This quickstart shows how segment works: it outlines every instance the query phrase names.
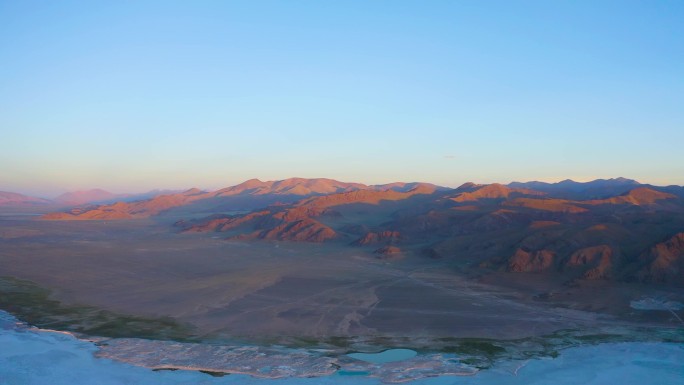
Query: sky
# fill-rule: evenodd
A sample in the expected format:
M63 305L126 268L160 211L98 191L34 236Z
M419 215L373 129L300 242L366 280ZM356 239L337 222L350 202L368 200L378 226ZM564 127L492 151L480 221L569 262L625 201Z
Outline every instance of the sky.
M626 177L654 184L684 184L684 1L670 1L324 1L0 1L0 190L50 197L69 190L102 188L115 192L139 192L152 189L221 188L252 178L324 177L366 183L424 181L453 187L470 180L478 183Z

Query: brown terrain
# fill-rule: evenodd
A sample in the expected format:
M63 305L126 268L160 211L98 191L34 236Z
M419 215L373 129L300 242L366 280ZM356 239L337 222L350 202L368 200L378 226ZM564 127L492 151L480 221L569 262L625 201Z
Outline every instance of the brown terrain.
M406 192L399 192L392 190L359 190L314 197L305 199L289 206L277 206L264 211L243 215L220 218L212 218L208 222L200 220L197 224L178 223L188 231L204 231L208 230L223 231L238 229L247 229L247 233L236 235L237 239L262 239L315 242L322 242L338 238L339 234L332 228L324 223L323 218L328 217L337 218L342 214L330 208L352 204L378 205L382 201L400 201L415 195L433 193L435 189L419 186Z
M323 179L294 178L281 181L251 181L212 192L195 189L138 201L88 206L43 215L41 219L5 216L0 223L0 275L30 280L53 291L53 297L63 302L96 306L127 314L169 316L192 325L204 336L350 336L354 335L511 338L615 322L682 326L672 312L634 310L629 303L647 297L684 303L684 199L678 186L658 187L623 179L547 184L540 182L483 185L465 184L453 190L414 182L374 186Z
M239 201L243 209L247 200L249 208L257 207L261 204L269 204L281 202L290 202L309 196L332 194L357 191L385 191L402 192L408 185L414 189L436 189L435 185L416 183L412 184L398 183L387 185L368 186L357 183L346 183L324 178L311 179L297 178L292 178L284 180L263 182L257 179L252 179L237 185L211 192L202 191L195 188L180 193L162 194L150 198L131 202L116 202L111 204L95 205L74 208L67 211L55 212L44 215L42 219L57 220L113 220L143 218L154 216L174 208L185 206L191 206L191 210L200 211L203 206L208 206L212 209L220 209L221 205L233 205ZM84 199L83 194L73 193L66 196L58 197L58 201L79 199L87 203L93 202L90 192L88 200Z
M597 190L617 193L600 199L563 199L572 188L568 181L560 182L567 189L534 189L534 183L512 187L499 184L479 185L468 183L454 190L447 190L433 185L396 183L376 187L325 179L290 178L285 180L264 182L253 179L238 185L210 192L193 189L181 193L157 196L151 199L80 208L43 215L44 220L108 220L145 218L161 214L171 209L203 201L219 204L221 198L275 196L289 199L240 214L216 214L205 217L178 221L175 226L183 232L223 232L229 240L270 240L315 243L341 241L352 245L373 247L377 254L398 254L399 247L440 257L460 259L465 247L468 262L511 272L557 274L574 279L608 279L675 284L682 284L681 256L676 249L676 235L684 231L684 204L678 196L624 179L609 180L602 184L587 183L595 188L588 195L593 197ZM621 185L625 191L613 190Z
M191 189L182 193L157 196L151 199L133 202L118 202L111 204L95 206L79 207L70 210L66 212L55 212L44 215L42 219L55 220L110 220L127 219L144 218L155 215L171 208L181 206L202 198L205 193L197 189Z
M55 202L66 205L79 205L91 203L108 201L113 200L127 198L130 194L116 194L100 189L93 189L89 190L83 190L64 193L54 199Z

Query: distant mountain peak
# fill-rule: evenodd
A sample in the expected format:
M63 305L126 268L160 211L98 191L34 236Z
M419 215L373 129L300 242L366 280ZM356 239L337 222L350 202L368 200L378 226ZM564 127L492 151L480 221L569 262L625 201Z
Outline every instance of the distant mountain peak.
M256 178L252 178L237 185L237 186L250 187L258 187L264 185L268 183L261 181L262 180Z
M99 202L126 197L128 194L115 194L99 188L93 188L95 189L73 191L62 194L53 200L61 204L78 205L88 203Z
M18 206L31 205L44 205L50 203L50 201L45 199L28 196L22 194L7 192L0 191L0 206L10 206L14 205Z
M456 188L455 191L459 191L460 192L464 191L471 192L483 186L484 185L474 183L472 182L466 182Z
M615 182L634 184L641 184L637 181L632 179L621 177L616 177L618 178L608 179L610 180L617 181Z
M187 195L192 195L204 193L204 191L198 188L191 188L183 192L182 193L182 194Z
M543 193L524 188L511 188L498 183L493 183L486 185L477 185L471 184L470 188L464 192L460 192L455 196L450 199L456 202L462 202L477 201L481 199L499 199L508 198L511 194L526 195L543 195ZM455 191L458 191L462 188L460 187Z

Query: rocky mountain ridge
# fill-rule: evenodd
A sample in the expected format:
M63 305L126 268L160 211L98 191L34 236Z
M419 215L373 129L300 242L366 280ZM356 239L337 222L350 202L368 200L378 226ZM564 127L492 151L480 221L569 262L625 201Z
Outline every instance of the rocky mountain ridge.
M684 201L676 195L641 186L634 187L617 195L597 199L575 200L560 198L553 192L499 185L480 185L468 184L452 190L442 191L418 186L409 192L361 190L311 197L286 205L273 206L250 213L179 222L177 226L184 232L224 232L229 239L258 239L303 242L340 242L364 248L379 255L403 255L409 252L447 260L459 260L475 269L494 270L516 273L557 275L565 280L611 280L647 282L684 286L684 272L681 236L684 230Z
M369 197L373 196L372 192L382 192L387 191L389 195L396 193L398 198L408 190L421 189L425 191L432 191L445 188L426 183L394 183L386 185L377 185L369 186L358 183L349 183L323 178L310 179L300 178L291 178L283 180L263 182L257 179L252 179L237 185L213 191L203 191L195 188L179 193L158 195L148 199L130 202L121 201L109 204L78 207L65 211L51 213L44 215L42 219L55 220L110 220L146 218L157 215L169 209L188 205L199 201L218 207L226 203L230 203L231 198L272 198L263 202L275 203L279 201L290 202L298 200L303 197L333 196L337 194L359 192L363 194L370 193Z
M582 183L567 181L551 184L540 182L480 185L468 183L452 190L421 183L397 183L375 186L324 179L291 178L286 180L264 182L256 179L215 191L192 189L179 193L158 195L146 200L79 207L61 212L46 214L42 219L61 220L107 220L144 218L171 213L180 208L200 208L211 215L187 217L175 223L181 233L221 233L223 238L252 241L265 240L320 243L334 242L351 247L357 247L379 256L391 255L395 258L416 255L451 261L470 271L498 271L520 274L558 275L562 280L613 280L684 286L684 200L678 193L678 186L655 187L622 178ZM254 202L251 209L239 211L233 202Z

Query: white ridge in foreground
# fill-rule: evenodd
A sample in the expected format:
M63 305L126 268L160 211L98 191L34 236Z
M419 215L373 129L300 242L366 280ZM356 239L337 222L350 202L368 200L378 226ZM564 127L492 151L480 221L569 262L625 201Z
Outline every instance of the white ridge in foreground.
M380 384L383 378L373 378L360 375L349 376L338 373L321 377L308 378L286 377L277 379L252 377L244 375L230 375L223 377L215 377L196 371L154 371L147 368L103 358L97 358L95 354L100 350L94 343L78 339L67 333L52 332L23 326L6 313L0 311L0 385L71 385L90 384L113 385L221 385L225 384L258 385L322 385ZM519 360L503 363L492 369L482 371L472 376L443 376L413 380L405 378L409 384L443 385L493 385L552 384L557 385L572 384L601 385L607 384L634 385L650 384L669 385L681 385L684 372L684 344L656 343L610 343L600 345L565 349L557 358L531 359L522 367ZM403 379L394 377L384 379L397 382ZM441 373L423 373L427 375L438 375ZM172 345L178 343L170 342L160 342Z

